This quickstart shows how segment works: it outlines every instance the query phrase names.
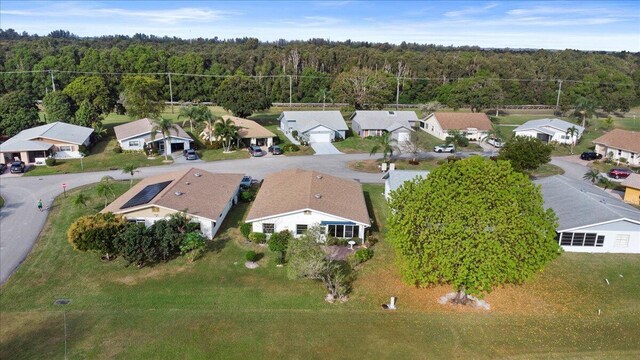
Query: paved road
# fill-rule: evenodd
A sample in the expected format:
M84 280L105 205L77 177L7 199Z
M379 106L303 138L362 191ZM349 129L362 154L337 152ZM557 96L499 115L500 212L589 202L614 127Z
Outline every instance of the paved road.
M555 157L551 159L551 164L561 167L565 171L564 176L574 179L584 181L583 177L585 173L591 169L586 165L588 162L579 159L577 155L572 156Z

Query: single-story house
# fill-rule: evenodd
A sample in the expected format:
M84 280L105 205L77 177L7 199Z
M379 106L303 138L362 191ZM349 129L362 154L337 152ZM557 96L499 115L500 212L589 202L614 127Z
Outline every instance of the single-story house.
M28 163L44 164L44 160L48 157L52 156L58 159L70 159L83 157L79 150L81 145L86 147L91 144L93 131L92 128L79 126L62 122L55 122L24 130L4 142L0 146L0 161L7 163L18 160Z
M621 185L625 187L624 200L625 202L637 205L640 205L640 174L633 173L627 177L621 184Z
M513 130L515 136L522 136L538 138L544 143L555 142L565 144L577 143L577 142L581 137L585 129L582 127L560 119L555 118L553 119L546 118L542 119L531 120L519 126ZM567 135L567 130L573 127L577 128L577 134L571 136Z
M387 171L382 177L385 181L385 186L384 195L386 200L389 200L391 192L396 190L402 186L405 182L420 178L425 179L429 173L429 171L407 170L394 170Z
M161 131L155 131L155 137L152 139L151 133L154 126L154 121L148 118L144 118L138 120L114 127L114 131L118 142L123 150L147 150L152 148L163 154L165 148L169 148L171 153L191 148L191 142L194 140L187 134L183 128L176 124L174 129L169 130L171 135L165 138Z
M567 252L613 253L640 253L640 211L601 189L588 182L571 179L561 175L541 179L534 181L541 186L545 208L552 208L560 221L557 229L559 245Z
M632 165L640 165L640 132L619 129L615 129L592 141L595 145L595 152L602 155L603 157L607 157L611 152L613 160L625 160Z
M247 216L246 222L251 223L253 232L259 232L267 234L288 230L296 236L302 235L308 228L315 226L321 226L327 235L339 238L359 238L364 243L365 231L370 225L370 219L361 185L357 181L335 177L314 171L291 169L267 175L264 180L261 188Z
M158 220L165 219L170 215L185 211L192 221L200 223L200 230L203 235L211 240L215 235L231 207L237 203L242 174L225 174L213 173L195 168L183 170L146 178L138 183L106 207L102 212L109 212L122 215L129 221L140 223L150 226Z
M469 113L447 112L433 112L424 119L420 120L420 128L430 134L445 141L451 131L461 131L469 140L476 141L480 140L486 137L492 128L492 123L486 114L482 113Z
M307 142L331 142L338 138L346 139L346 133L348 129L346 122L339 111L283 111L279 118L280 127L284 132L289 133L297 131L298 137Z
M351 117L353 132L361 137L376 136L380 136L387 132L391 134L391 138L401 142L405 142L409 140L409 135L418 122L417 114L413 111L370 111L356 110Z
M223 115L223 119L231 119L238 128L238 134L240 138L244 143L245 146L253 145L264 146L269 146L273 145L273 140L276 136L275 134L256 122L251 120L227 115Z

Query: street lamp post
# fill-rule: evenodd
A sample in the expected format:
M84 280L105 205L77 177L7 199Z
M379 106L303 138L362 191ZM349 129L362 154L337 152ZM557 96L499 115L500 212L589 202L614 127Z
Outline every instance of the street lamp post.
M63 307L63 314L64 334L64 359L66 360L67 358L67 336L66 315L66 309L65 305L71 304L71 300L67 299L56 299L54 302L55 305L62 305Z

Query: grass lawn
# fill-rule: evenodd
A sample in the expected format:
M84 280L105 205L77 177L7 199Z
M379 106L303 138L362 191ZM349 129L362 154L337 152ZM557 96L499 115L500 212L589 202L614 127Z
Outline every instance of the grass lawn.
M401 283L391 246L383 240L374 246L375 256L358 271L350 299L346 304L328 304L323 300L325 292L319 282L286 279L285 269L274 266L274 258L267 249L258 269L250 270L243 267L245 248L238 240L237 222L245 216L249 206L242 204L234 208L204 257L191 264L180 257L170 262L140 269L125 266L121 259L105 264L94 254L75 252L67 242L65 234L70 223L79 216L99 210L103 203L91 187L84 187L55 200L44 230L29 256L14 275L0 289L0 359L62 358L64 339L62 309L52 303L57 298L71 298L66 314L69 358L392 358L512 357L535 358L638 358L640 347L636 334L640 331L640 257L634 255L588 254L564 254L524 286L500 287L485 298L493 306L490 312L438 305L436 299L451 289L445 286L420 289ZM385 220L388 213L380 185L364 185L365 198L372 209L376 227L385 232ZM71 205L71 200L78 191L87 192L91 198L88 209ZM379 306L397 295L399 310L394 312L382 311ZM117 183L119 195L128 188L128 182Z
M540 166L536 169L528 173L530 177L535 178L541 178L551 176L564 174L564 170L558 166L548 163Z
M409 159L398 159L393 161L397 170L427 170L432 171L438 166L437 163L438 159L421 160L416 166L409 163ZM358 171L372 173L379 173L382 175L380 168L382 161L381 159L373 159L367 160L353 161L348 163L348 167L353 170Z

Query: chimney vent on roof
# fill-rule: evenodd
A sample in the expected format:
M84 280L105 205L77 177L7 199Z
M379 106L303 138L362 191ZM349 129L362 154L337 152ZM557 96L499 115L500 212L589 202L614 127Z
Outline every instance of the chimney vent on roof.
M199 173L195 173L194 176L199 177L201 177L203 175Z
M175 194L177 196L181 196L183 193L179 191L176 191Z
M188 181L184 184L188 185L192 184Z
M317 199L321 199L322 197L323 196L319 193L318 193L313 196Z
M321 175L317 175L316 178L317 179L319 180L323 178L323 176Z

